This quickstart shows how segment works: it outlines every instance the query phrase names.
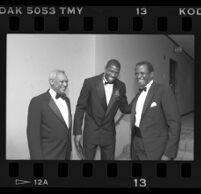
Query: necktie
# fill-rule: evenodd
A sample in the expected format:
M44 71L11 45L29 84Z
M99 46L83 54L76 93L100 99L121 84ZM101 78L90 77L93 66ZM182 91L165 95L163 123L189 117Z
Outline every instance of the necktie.
M145 91L148 89L145 87L143 88L139 88L139 90L140 92Z
M61 98L64 100L68 98L67 97L65 94L57 93L56 95L56 99Z

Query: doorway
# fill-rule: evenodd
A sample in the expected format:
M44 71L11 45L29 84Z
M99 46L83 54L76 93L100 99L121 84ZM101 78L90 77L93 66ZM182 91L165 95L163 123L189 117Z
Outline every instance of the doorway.
M172 90L176 97L177 82L177 73L178 65L177 61L176 61L171 58L170 57L169 64L169 86L170 86Z

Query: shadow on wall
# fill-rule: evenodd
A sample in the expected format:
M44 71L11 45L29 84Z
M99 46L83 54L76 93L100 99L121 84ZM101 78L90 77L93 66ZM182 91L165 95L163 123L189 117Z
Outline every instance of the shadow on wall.
M126 144L123 148L121 153L117 156L116 156L115 160L130 160L130 144Z

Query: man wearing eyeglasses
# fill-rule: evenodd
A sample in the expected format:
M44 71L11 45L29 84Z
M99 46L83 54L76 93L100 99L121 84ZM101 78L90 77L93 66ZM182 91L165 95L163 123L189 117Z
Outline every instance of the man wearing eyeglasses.
M50 89L46 92L40 95L33 98L32 99L29 105L28 112L27 129L27 133L28 143L30 154L30 160L70 160L71 152L71 127L72 119L71 114L70 101L65 92L68 86L68 79L64 71L59 70L55 70L50 73L49 78Z

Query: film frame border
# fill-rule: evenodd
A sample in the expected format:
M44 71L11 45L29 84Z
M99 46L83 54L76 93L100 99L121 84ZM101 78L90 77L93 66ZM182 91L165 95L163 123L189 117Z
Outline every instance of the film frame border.
M158 184L176 187L200 187L201 183L199 182L200 158L199 138L200 134L198 130L198 119L200 114L199 110L195 110L194 151L194 161L175 161L171 162L145 161L141 162L123 161L70 161L66 162L56 161L11 161L1 158L5 156L5 130L1 139L1 157L0 161L2 164L1 169L5 175L5 180L1 181L3 187L7 186L16 187L13 183L13 179L20 178L30 179L30 177L35 177L36 182L35 186L47 186L45 185L37 185L44 181L46 176L52 177L52 175L59 177L50 179L50 187L69 187L73 186L84 187L89 186L89 183L96 187L100 187L99 181L105 179L104 187L135 187L132 181L136 178L138 184L142 184L136 187L143 187L143 184L139 182L144 176L147 181L153 179L154 181L146 185L147 188L160 187ZM54 17L49 16L40 16L32 15L27 18L23 15L17 16L11 16L5 15L0 17L0 22L4 27L0 34L1 45L6 49L6 33L42 33L46 34L50 33L76 33L86 34L90 33L94 34L98 33L103 34L195 34L195 64L198 64L201 59L198 53L201 38L199 34L199 24L200 20L199 16L177 16L175 20L175 15L165 16L168 13L167 10L175 10L179 8L168 7L163 10L156 7L147 7L153 11L150 17L142 16L130 15L134 6L130 8L131 12L118 12L128 8L113 7L107 8L103 11L104 17L100 13L96 7L84 7L88 10L79 18L73 18L73 16L62 16L54 15ZM3 80L6 84L6 78L4 74L6 71L6 50L1 51L3 69L1 64L1 66ZM3 103L3 121L2 128L5 128L5 117L6 107ZM195 65L195 79L199 78L199 66ZM198 103L199 95L195 95L195 108ZM1 96L1 101L6 102L6 92L5 96ZM48 172L47 168L54 169L54 172ZM76 181L79 174L79 186ZM170 179L171 175L175 176L173 181ZM77 169L77 174L70 169ZM65 30L66 21L69 27ZM195 89L199 85L195 81ZM24 25L31 21L31 25ZM67 170L63 173L63 168ZM126 173L130 172L129 177ZM26 170L23 173L22 168ZM65 177L68 183L63 179ZM49 24L53 21L53 25ZM103 172L100 176L99 172ZM96 24L102 24L99 26ZM154 184L155 181L158 183Z

